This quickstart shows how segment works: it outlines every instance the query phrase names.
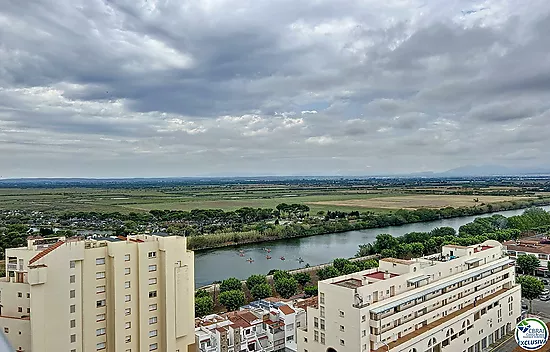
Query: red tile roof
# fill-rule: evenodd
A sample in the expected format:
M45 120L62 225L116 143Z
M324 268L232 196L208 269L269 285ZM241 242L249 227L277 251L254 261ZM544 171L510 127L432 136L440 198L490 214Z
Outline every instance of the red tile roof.
M50 246L44 250L39 253L29 260L29 265L39 260L51 252L65 243L64 241L59 241L54 244Z
M474 252L476 253L478 252L492 248L494 247L488 246L483 246L475 248Z
M279 309L283 314L287 315L295 313L295 311L290 307L286 305L283 305L279 307Z
M305 309L308 307L312 307L317 308L318 304L318 298L317 296L313 296L313 297L308 298L298 302L293 305L298 308Z

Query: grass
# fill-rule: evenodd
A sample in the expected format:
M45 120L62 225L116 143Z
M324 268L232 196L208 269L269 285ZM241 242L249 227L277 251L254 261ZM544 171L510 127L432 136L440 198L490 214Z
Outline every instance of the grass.
M260 185L241 185L211 186L206 185L157 188L131 189L57 188L53 189L0 189L0 210L72 211L125 212L147 212L154 209L181 210L204 209L214 208L228 210L233 210L243 207L274 208L281 203L296 203L307 204L311 209L311 213L330 210L350 211L354 210L380 212L385 212L401 208L411 209L421 207L439 208L447 206L475 206L473 198L479 198L479 203L493 203L523 198L517 197L478 195L437 195L407 194L408 190L396 188L388 189L375 189L371 187L312 186Z

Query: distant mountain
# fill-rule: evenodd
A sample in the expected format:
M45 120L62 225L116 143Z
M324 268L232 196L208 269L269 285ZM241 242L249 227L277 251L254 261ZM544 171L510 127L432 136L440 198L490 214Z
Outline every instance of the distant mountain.
M550 174L550 169L534 168L519 168L507 167L499 165L468 165L449 170L441 173L433 173L432 176L441 177L451 177L474 176L507 176L530 175L546 175Z

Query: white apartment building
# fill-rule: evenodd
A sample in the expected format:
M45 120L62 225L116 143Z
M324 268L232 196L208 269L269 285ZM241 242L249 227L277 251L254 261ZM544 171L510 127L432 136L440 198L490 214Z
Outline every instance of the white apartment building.
M126 238L109 237L100 239L30 238L26 247L6 249L6 277L0 280L0 327L16 351L48 352L53 351L82 352L100 351L125 352L163 351L185 352L194 350L194 265L193 253L187 250L185 237L162 235L133 235Z
M441 254L409 260L386 258L380 260L378 268L372 269L319 282L319 297L318 308L309 307L307 311L307 329L298 331L298 352L356 352L360 351L383 352L439 352L443 349L448 352L479 352L513 329L521 316L521 298L520 286L515 283L515 272L512 260L505 256L504 248L498 241L487 241L482 244L467 247L451 245L443 246Z
M214 314L196 320L196 327L195 332L197 352L231 352L250 351L259 352L296 351L297 347L296 340L296 330L305 324L305 310L282 302L273 302L261 300L249 304L241 308L241 310L227 313L222 316Z

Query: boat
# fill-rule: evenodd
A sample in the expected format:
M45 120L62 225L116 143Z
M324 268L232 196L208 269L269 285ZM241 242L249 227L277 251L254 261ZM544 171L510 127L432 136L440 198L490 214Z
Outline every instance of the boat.
M241 257L244 257L244 253L239 253L240 258Z
M268 255L267 254L266 259L268 259L268 260L272 258L272 257Z
M286 257L282 256L279 258L284 261L286 259L284 258Z
M305 261L300 257L296 260L300 263L303 263Z
M269 254L271 251L271 249L267 248L266 250Z
M251 258L250 258L246 260L250 263L254 262L255 261Z

